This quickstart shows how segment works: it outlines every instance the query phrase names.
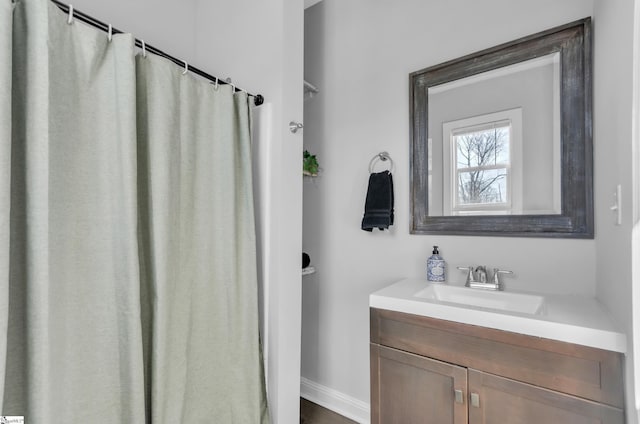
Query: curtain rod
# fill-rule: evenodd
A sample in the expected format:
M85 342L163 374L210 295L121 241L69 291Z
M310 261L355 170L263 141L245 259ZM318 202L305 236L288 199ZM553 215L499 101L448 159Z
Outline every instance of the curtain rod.
M182 60L168 54L159 49L148 44L144 43L145 50L152 53L165 58L173 62L177 65L184 67L189 71L211 81L215 81L221 84L230 84L234 87L236 91L246 91L239 88L229 82L211 75L193 66ZM104 23L88 15L73 8L73 18L81 21L105 32L109 31L110 25ZM264 104L264 97L259 94L255 95L247 92L248 95L254 97L254 104L257 106ZM65 12L69 14L69 5L56 0L50 0ZM143 42L135 37L135 45L143 49ZM124 32L111 26L111 32L115 34Z

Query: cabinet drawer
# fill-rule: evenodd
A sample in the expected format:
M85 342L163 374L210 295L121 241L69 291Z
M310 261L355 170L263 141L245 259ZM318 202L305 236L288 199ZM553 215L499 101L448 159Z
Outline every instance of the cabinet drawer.
M573 344L482 327L397 312L371 308L371 342L516 380L607 404L619 408L623 407L622 362L621 354Z

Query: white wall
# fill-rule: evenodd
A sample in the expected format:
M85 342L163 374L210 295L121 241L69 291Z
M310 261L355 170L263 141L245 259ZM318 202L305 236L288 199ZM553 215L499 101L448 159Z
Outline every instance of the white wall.
M544 292L596 294L596 241L445 236L415 236L409 234L409 156L408 73L549 28L592 15L594 2L581 0L554 1L492 0L477 2L471 0L441 1L406 0L402 2L354 0L350 1L326 0L305 11L305 78L320 89L320 93L305 103L305 147L318 156L322 175L304 182L303 249L310 254L318 273L303 278L302 378L348 396L348 400L369 402L369 378L368 349L369 327L368 294L404 277L424 277L426 259L430 254L432 245L437 244L447 262L450 279L463 280L454 267L481 264L513 270L516 276L504 279L508 288L539 290ZM396 223L389 232L366 233L360 229L367 184L369 160L380 151L388 151L395 162Z
M629 338L626 366L626 398L629 423L637 422L637 404L634 391L633 331L632 274L632 229L633 225L632 206L632 185L632 128L635 117L633 109L634 81L633 69L634 41L634 0L596 0L594 7L594 100L594 132L596 228L596 253L597 297L612 313ZM613 194L617 184L622 184L622 226L615 226L615 216L609 209L613 202Z
M640 317L638 309L640 305L640 0L635 0L634 27L633 68L633 121L632 140L633 162L633 211L632 254L632 309L633 321L632 337L634 369L633 379L629 371L627 378L634 382L635 400L628 409L635 413L634 419L640 415L640 365Z

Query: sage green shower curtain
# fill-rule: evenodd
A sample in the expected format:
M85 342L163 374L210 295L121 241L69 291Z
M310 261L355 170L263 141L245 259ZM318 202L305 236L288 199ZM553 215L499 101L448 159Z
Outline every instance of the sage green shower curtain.
M12 80L11 76L12 60L12 12L13 6L11 2L1 2L0 7L0 272L3 272L0 276L0 401L4 396L4 388L3 384L5 373L5 368L2 364L6 363L7 343L8 307L9 283L8 273L9 267L9 250L5 247L9 246L10 234L10 207L10 181L11 143L7 141L11 139L11 102Z
M78 21L67 24L67 15L45 0L1 1L0 19L0 415L24 415L27 423L260 423L268 421L259 352L256 263L251 173L249 102L246 93L233 93L229 86L215 87L188 74L172 63L155 56L135 56L134 39L130 34L107 35Z

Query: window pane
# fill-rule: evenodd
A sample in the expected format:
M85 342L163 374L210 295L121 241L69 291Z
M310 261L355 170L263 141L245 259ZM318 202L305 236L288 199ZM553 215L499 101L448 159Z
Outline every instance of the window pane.
M464 168L503 165L509 164L510 153L509 148L510 125L504 125L495 127L469 131L456 134L454 137L454 144L456 151L457 168L460 169Z
M501 169L480 170L472 171L460 171L458 174L458 205L488 204L507 203L507 168Z

